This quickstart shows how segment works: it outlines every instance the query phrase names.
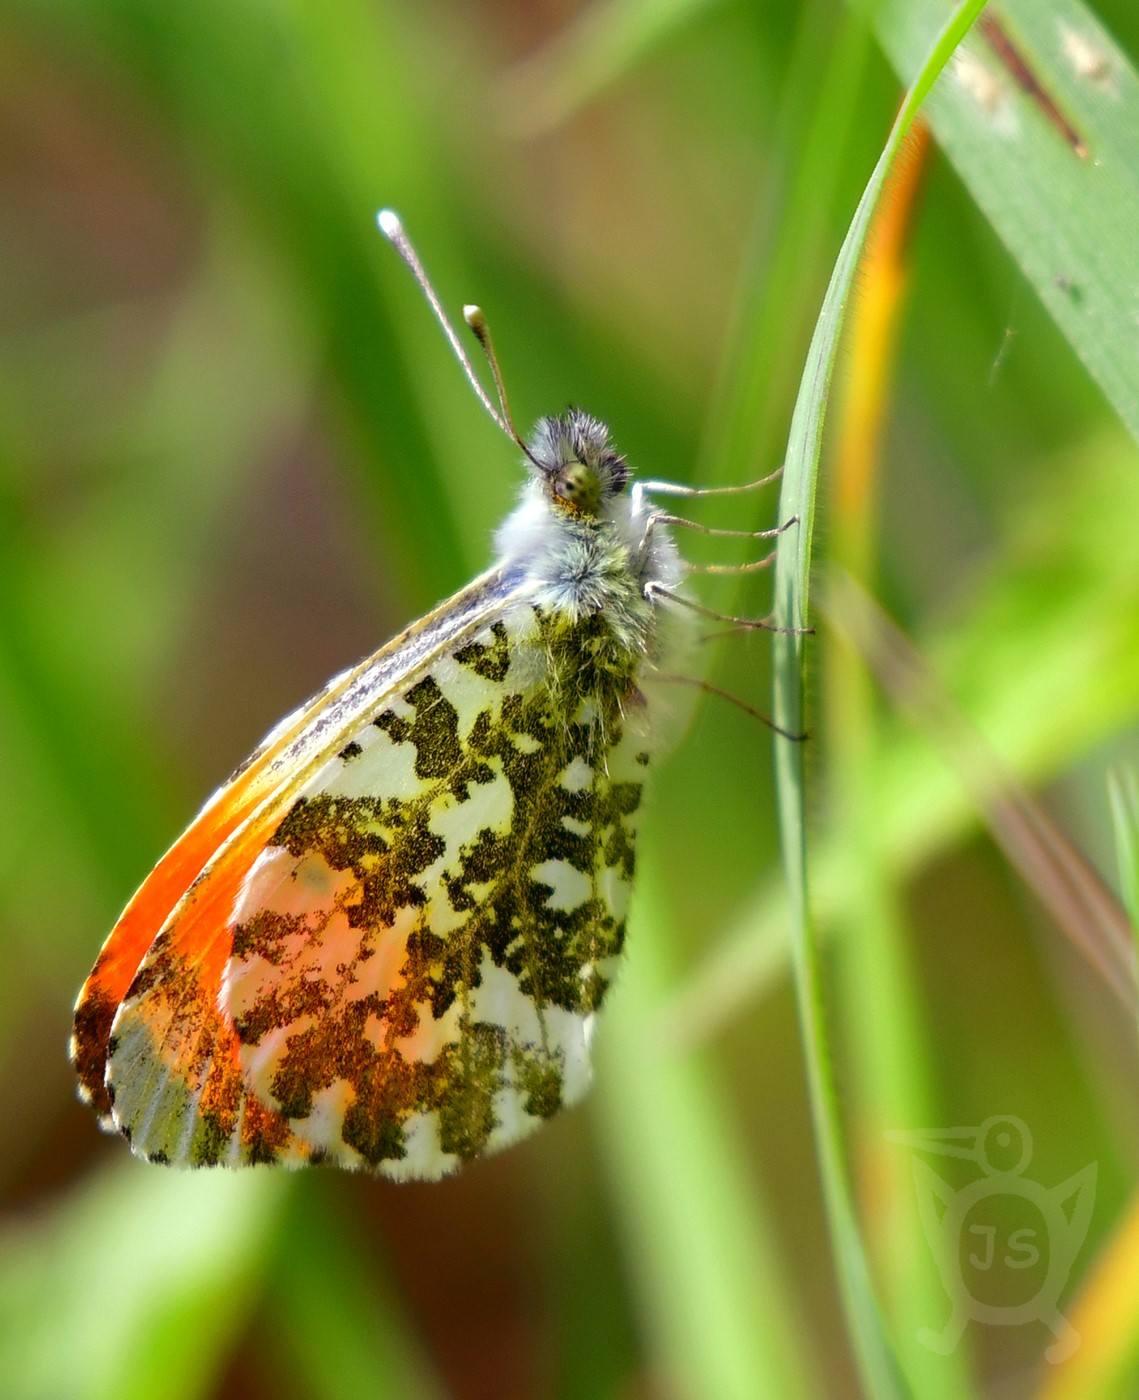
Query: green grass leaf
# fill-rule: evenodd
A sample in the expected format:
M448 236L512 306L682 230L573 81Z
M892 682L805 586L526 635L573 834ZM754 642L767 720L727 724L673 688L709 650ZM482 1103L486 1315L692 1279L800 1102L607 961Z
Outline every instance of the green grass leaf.
M745 1395L761 1400L820 1393L787 1295L772 1229L711 1065L699 1056L676 1057L659 1034L659 1004L668 982L669 914L656 897L660 887L650 863L639 897L629 964L614 994L615 1010L599 1036L597 1089L603 1147L610 1190L640 1302L643 1327L653 1367L669 1377L676 1393L692 1400L728 1400Z
M1133 279L1121 288L1119 270L1135 266L1135 231L1139 224L1139 75L1092 11L1078 0L1007 0L985 17L999 32L978 25L930 98L926 112L937 141L1026 278L1133 437L1139 439L1139 299ZM873 25L898 74L912 72L943 15L941 0L885 0L873 10ZM1048 100L1029 90L1026 72ZM1022 70L1006 56L1011 50L1024 65Z
M791 952L818 1154L839 1276L855 1348L866 1387L875 1395L903 1395L904 1385L884 1329L858 1229L846 1174L833 1069L830 1059L819 975L818 950L812 928L808 891L808 846L803 745L775 742L777 793L791 916ZM798 518L799 528L780 537L776 563L774 617L784 629L801 629L807 625L811 551L816 485L824 420L844 316L873 215L893 161L923 100L984 4L971 0L961 6L937 37L919 71L862 198L837 259L809 351L790 431L780 504L780 519ZM798 734L806 729L803 688L804 638L792 631L776 635L774 654L774 719L783 730Z
M1043 785L1084 760L1131 721L1139 688L1139 653L1134 642L1139 590L1129 551L1130 523L1139 510L1139 482L1130 441L1119 431L1058 459L1051 488L1008 520L1001 554L968 589L968 609L931 623L918 642L943 684L1005 762L1029 786ZM887 715L874 735L865 805L874 815L879 855L893 885L904 885L940 854L960 844L978 825L970 798L940 757L903 717ZM773 879L756 891L736 922L723 934L664 1014L671 1036L688 1027L710 1036L787 976L789 952L787 914L781 881ZM812 905L820 934L832 933L861 877L851 844L839 829L816 843L812 865ZM1105 514L1103 500L1115 503Z
M174 1400L192 1400L211 1391L251 1312L272 1229L289 1183L287 1176L265 1172L180 1174L154 1171L135 1161L123 1161L59 1204L46 1219L7 1227L0 1248L0 1367L6 1400L143 1400L158 1395Z
M331 1180L309 1176L296 1184L275 1234L264 1299L268 1335L261 1349L267 1370L276 1372L281 1391L314 1400L335 1400L346 1395L366 1395L377 1400L439 1400L447 1393L405 1316L404 1307L378 1269L369 1266L356 1246L348 1220L331 1204Z

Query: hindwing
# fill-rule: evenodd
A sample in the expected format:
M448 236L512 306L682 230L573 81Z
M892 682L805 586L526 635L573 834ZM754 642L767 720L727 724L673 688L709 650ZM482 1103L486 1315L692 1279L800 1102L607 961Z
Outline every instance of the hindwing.
M486 576L285 720L203 811L131 902L80 997L74 1055L88 1094L145 1156L182 1164L331 1161L397 1176L436 1176L515 1140L583 1093L589 1081L589 1032L623 942L637 814L648 755L646 714L637 683L640 658L614 650L597 615L575 622L545 615L500 571Z

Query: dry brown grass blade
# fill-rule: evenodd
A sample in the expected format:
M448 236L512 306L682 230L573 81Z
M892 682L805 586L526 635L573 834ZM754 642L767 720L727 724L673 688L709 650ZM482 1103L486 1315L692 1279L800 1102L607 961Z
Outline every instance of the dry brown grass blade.
M905 710L942 751L973 797L978 813L1003 852L1067 937L1132 1016L1136 1010L1132 930L1125 910L1083 853L1022 787L953 704L922 655L883 610L849 575L832 569L820 600L820 610L848 644L862 656L885 693L899 709Z

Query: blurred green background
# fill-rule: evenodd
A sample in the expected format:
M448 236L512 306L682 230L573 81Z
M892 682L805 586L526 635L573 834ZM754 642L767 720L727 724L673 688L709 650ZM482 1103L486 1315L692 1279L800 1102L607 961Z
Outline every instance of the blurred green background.
M850 1396L859 1393L823 1216L785 947L768 731L730 706L708 702L658 776L647 823L630 967L600 1026L595 1095L526 1144L440 1185L399 1185L326 1173L177 1176L134 1161L76 1100L65 1052L73 997L121 906L202 799L289 706L480 570L521 476L515 453L481 412L402 265L374 230L378 206L398 208L450 309L475 300L487 310L520 423L574 402L605 418L637 471L680 480L748 480L779 464L807 343L833 259L903 90L875 37L837 0L755 5L702 0L455 4L453 0L0 0L0 934L8 961L0 985L0 1394L11 1397ZM1067 833L1115 881L1107 769L1139 761L1139 453L1081 359L946 159L933 149L912 227L911 278L883 440L877 596L933 659L942 684ZM825 717L826 641L811 661L817 720L809 756L827 931L848 934L869 838L890 918L827 946L834 1051L856 1195L886 1321L914 1394L1022 1397L1050 1384L1044 1322L972 1326L947 1358L916 1342L951 1312L917 1208L911 1152L883 1135L1017 1115L1034 1134L1030 1179L1050 1187L1097 1163L1095 1211L1059 1302L1068 1314L1127 1210L1139 1152L1135 1025L1064 941L984 832L959 783L912 724L876 701L856 811L836 789ZM1107 122L1139 133L1125 55L1139 56L1134 0L1100 0L1094 10L1120 46L1096 82ZM766 642L735 637L707 647L713 681L768 707ZM1105 248L1100 283L1139 326L1139 243ZM1136 1395L1136 1317L1115 1322L1120 1357L1109 1378L1073 1393ZM772 524L772 497L703 504L709 524ZM763 613L768 583L703 592L706 599ZM1008 1267L990 1279L998 1304L1033 1295ZM976 1164L926 1158L955 1187L977 1178ZM831 529L824 482L815 557L825 560ZM1074 300L1080 292L1063 266L1050 285ZM1048 4L1061 39L1076 7ZM693 540L693 558L744 558ZM1134 383L1135 339L1116 358Z

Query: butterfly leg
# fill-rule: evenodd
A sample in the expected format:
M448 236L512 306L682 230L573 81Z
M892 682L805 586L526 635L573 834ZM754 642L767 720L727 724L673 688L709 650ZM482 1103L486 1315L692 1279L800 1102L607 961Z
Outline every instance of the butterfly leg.
M1050 1364L1055 1365L1061 1363L1080 1346L1081 1336L1068 1320L1054 1308L1043 1313L1042 1317L1057 1339L1045 1350L1045 1356Z
M734 495L747 493L764 487L778 478L784 469L781 465L772 473L758 480L746 484L711 487L700 487L660 480L634 481L631 493L634 518L639 518L644 510L645 498L657 495L668 495L687 498L700 498L708 496ZM654 514L650 512L647 520L646 535ZM647 547L647 538L643 543L642 548Z
M779 526L764 530L745 530L711 527L685 517L665 512L655 512L648 517L648 523L682 527L707 536L760 539L767 539L777 537L798 522L798 517L793 516Z
M693 520L666 512L652 512L646 517L644 529L639 546L639 560L644 561L649 551L654 530L658 525L670 525L691 529L701 534L722 537L759 539L770 539L780 535L798 522L798 517L792 517L778 527L757 531L737 530L709 527ZM775 557L774 551L759 560L739 565L694 565L686 561L685 567L691 572L735 574L758 571L770 566Z
M702 534L723 536L728 535L753 538L771 538L779 536L799 521L795 515L779 526L769 530L759 531L733 531L710 528L685 518L669 514L659 513L649 518L656 523L681 526L692 529ZM685 566L690 573L727 574L740 574L760 571L772 565L777 553L773 550L760 559L737 565L713 564L695 564L685 560Z
M778 479L782 473L784 467L780 466L775 471L760 479L746 484L709 487L692 486L660 480L650 480L636 483L633 489L635 502L639 503L639 498L645 495L669 495L685 497L697 497L741 494L760 489Z
M805 742L809 737L807 732L795 733L787 730L776 724L771 718L736 695L701 678L677 674L656 673L655 679L663 683L689 685L729 702L745 713L758 720L780 736L792 742Z
M786 635L814 635L815 628L788 628L775 623L768 619L755 619L723 614L676 593L658 582L651 580L645 585L645 596L651 602L666 601L686 608L700 615L722 623L730 624L734 629L743 631L763 630Z
M736 565L712 564L695 564L685 560L684 565L689 573L718 574L740 574L757 572L769 567L774 563L777 552L773 550L758 560Z

